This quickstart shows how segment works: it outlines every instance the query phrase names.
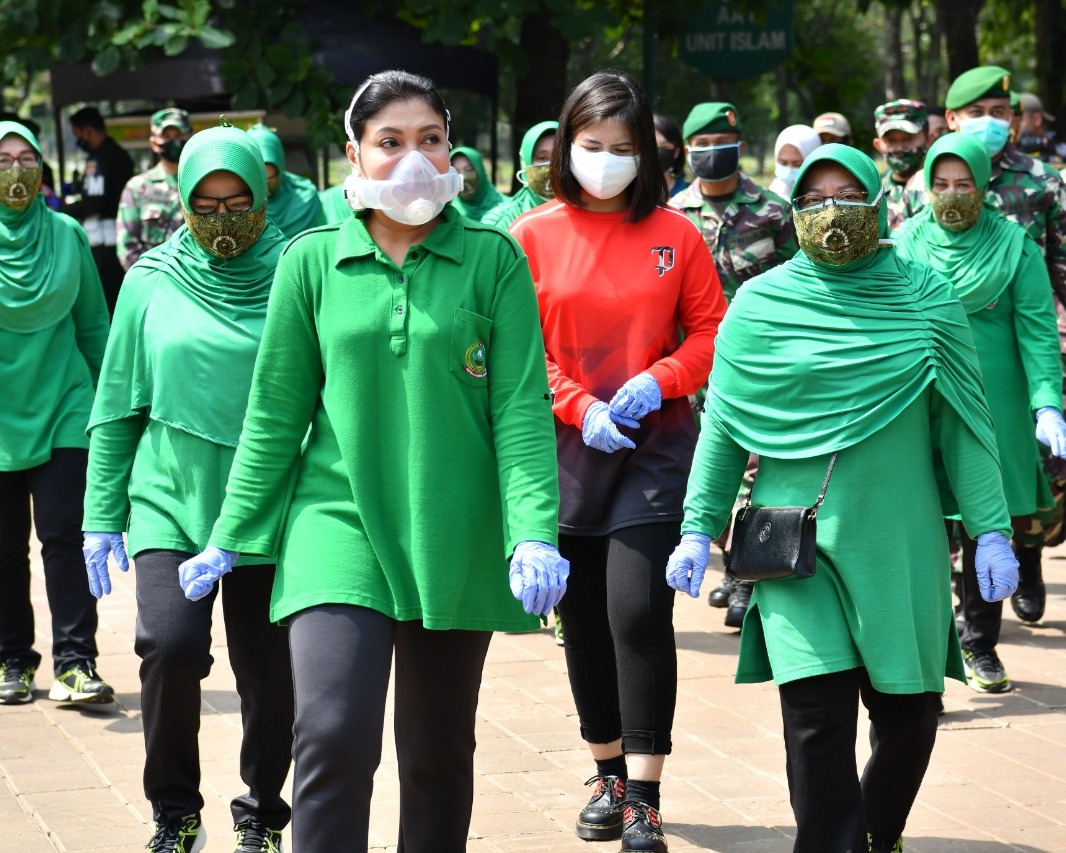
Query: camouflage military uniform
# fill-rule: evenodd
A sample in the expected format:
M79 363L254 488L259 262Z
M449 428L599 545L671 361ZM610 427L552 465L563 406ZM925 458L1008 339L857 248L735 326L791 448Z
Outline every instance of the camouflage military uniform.
M1060 346L1066 354L1066 316L1063 311L1066 301L1066 187L1061 176L1052 167L1021 152L1009 143L998 161L994 162L986 200L998 209L1009 219L1023 226L1039 245L1044 255L1058 304ZM1029 523L1029 529L1019 537L1025 547L1038 547L1043 544L1054 545L1063 541L1063 510L1066 503L1066 462L1054 458L1041 446L1045 471L1055 502L1055 508L1040 508ZM907 184L904 203L906 217L914 215L926 205L924 174L920 171Z
M888 212L889 227L894 228L905 219L905 184L892 179L890 172L883 177L884 197Z
M747 176L740 172L738 187L734 195L725 203L707 201L702 194L698 180L670 200L670 204L684 211L700 229L714 258L725 296L730 301L744 282L791 258L798 250L789 204L777 195L758 186Z
M147 171L130 179L123 190L117 214L117 235L116 248L121 265L128 270L139 257L150 249L166 241L184 222L178 188L177 176L167 174L159 164Z

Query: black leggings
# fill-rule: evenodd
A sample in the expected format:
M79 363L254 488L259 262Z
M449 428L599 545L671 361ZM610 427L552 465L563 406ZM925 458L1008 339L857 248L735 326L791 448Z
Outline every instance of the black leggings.
M795 680L779 687L786 751L786 766L791 802L798 828L793 853L865 853L867 831L880 841L893 841L901 835L925 773L935 740L942 702L938 693L888 694L875 690L864 668ZM869 712L872 753L860 780L856 769L855 748L859 697Z
M563 622L566 663L583 739L591 743L609 743L622 737L624 753L669 754L677 688L677 664L672 618L674 592L665 581L665 565L680 537L680 524L672 522L628 527L602 537L560 536L560 552L572 563L567 591L558 608Z

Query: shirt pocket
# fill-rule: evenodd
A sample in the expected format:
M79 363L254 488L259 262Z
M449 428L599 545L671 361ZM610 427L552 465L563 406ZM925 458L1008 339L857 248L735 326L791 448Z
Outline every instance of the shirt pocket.
M456 308L454 317L449 354L449 368L452 374L465 384L476 387L487 388L489 369L488 347L492 323L490 319L462 308Z

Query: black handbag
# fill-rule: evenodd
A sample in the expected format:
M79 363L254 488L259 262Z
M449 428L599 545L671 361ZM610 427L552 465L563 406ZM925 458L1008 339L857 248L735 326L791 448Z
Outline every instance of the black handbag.
M815 574L816 552L816 517L825 495L837 456L834 452L829 460L827 472L820 492L813 507L751 507L751 497L754 487L753 483L746 502L736 514L732 530L731 546L726 562L726 573L739 582L789 578L808 579Z

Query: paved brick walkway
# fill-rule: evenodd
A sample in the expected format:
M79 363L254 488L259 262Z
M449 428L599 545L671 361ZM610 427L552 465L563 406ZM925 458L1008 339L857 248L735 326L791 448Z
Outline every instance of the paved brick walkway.
M938 745L906 834L906 853L1066 852L1066 549L1058 549L1045 560L1050 596L1047 619L1037 627L1020 626L1008 606L1000 652L1018 688L1005 696L979 696L956 682L948 686ZM132 578L118 576L113 594L100 605L100 670L117 688L118 708L94 712L58 706L45 698L51 680L47 665L39 679L36 703L0 710L0 853L135 852L147 842L150 811L139 786L144 748L140 730L137 661L132 651L134 607ZM722 627L721 612L688 598L678 600L676 620L680 677L674 753L665 766L663 811L672 852L785 853L791 851L794 826L787 798L776 691L771 687L732 684L738 634ZM561 653L547 632L493 639L480 703L477 793L468 851L550 851L614 852L617 843L586 844L573 836L573 819L588 796L581 783L592 771L577 726ZM216 669L205 683L201 737L209 853L233 850L227 800L238 791L239 705L226 664L225 637L219 620L214 650ZM376 849L394 849L397 803L395 762L387 737L375 798L371 845ZM34 566L34 591L40 651L48 656L49 625L39 564ZM860 761L865 760L865 734L860 736Z

